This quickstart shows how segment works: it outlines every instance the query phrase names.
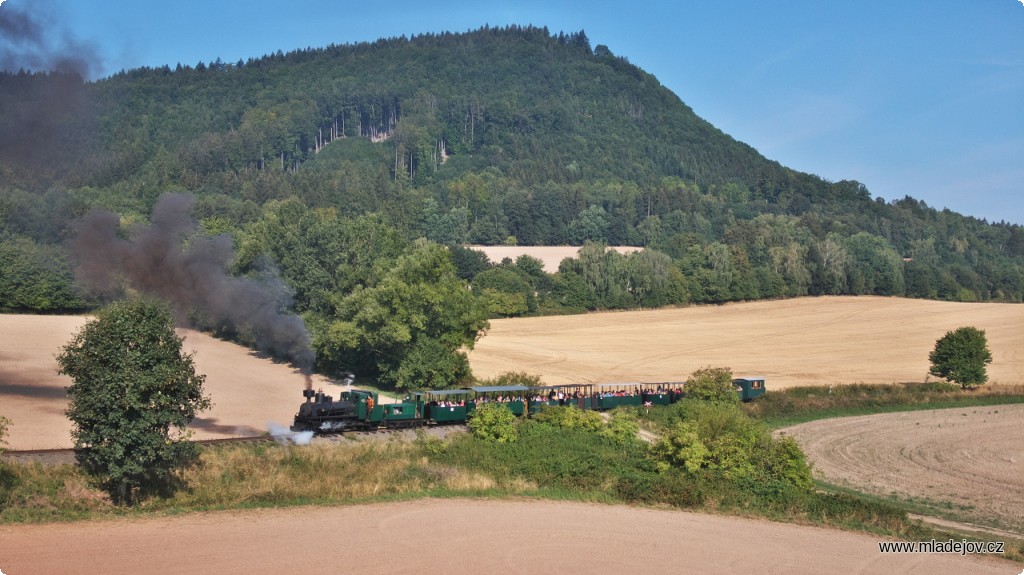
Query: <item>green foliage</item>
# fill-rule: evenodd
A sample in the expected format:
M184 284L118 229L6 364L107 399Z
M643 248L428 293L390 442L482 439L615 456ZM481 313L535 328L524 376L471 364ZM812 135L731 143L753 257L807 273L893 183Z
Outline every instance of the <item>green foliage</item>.
M733 376L730 368L716 368L706 367L693 372L686 383L685 391L688 398L715 403L730 404L737 404L740 400L732 382Z
M988 386L983 389L964 390L958 385L942 381L932 381L920 383L875 384L849 384L829 386L813 386L774 390L753 402L743 405L744 411L774 427L786 426L822 418L888 412L963 406L974 406L1024 402L1024 386Z
M983 385L987 380L986 365L992 362L992 356L987 344L985 332L973 327L962 327L947 333L937 341L933 350L929 355L931 366L929 373L959 384L965 389Z
M496 315L505 316L515 316L523 314L530 310L530 305L533 301L533 288L527 278L513 270L505 267L497 267L482 271L475 276L472 283L474 291L483 298L489 312Z
M670 487L677 488L676 498L690 502L691 481L687 478L677 483L678 476L673 474L657 475L646 462L643 451L635 444L623 447L594 432L526 421L519 425L519 439L513 442L482 441L469 435L453 439L449 448L435 459L440 463L467 467L498 477L519 478L560 496L608 501L620 500L653 502L659 495L670 493Z
M10 309L77 309L82 304L67 297L66 265L60 262L69 223L92 207L109 208L131 221L149 212L159 193L188 190L197 196L197 214L207 232L228 232L240 242L239 271L253 274L276 265L295 294L296 309L328 325L340 298L370 280L375 260L397 258L416 237L443 243L562 245L586 241L648 247L647 256L589 255L554 276L527 273L530 291L484 288L493 315L592 309L613 309L828 294L881 294L969 301L1024 301L1024 227L967 217L908 198L882 203L857 181L831 182L784 167L709 125L650 75L604 48L592 51L584 34L551 34L546 28L511 26L300 50L229 64L134 69L88 84L61 74L0 74L0 131L16 142L46 141L45 158L24 154L41 146L19 145L0 155L0 235L30 239L38 249L18 248L18 266L0 269L32 269L28 281L0 282L0 305ZM469 282L489 265L452 246L459 277ZM38 113L39 93L69 93L57 117ZM26 129L23 118L46 117L45 125Z
M139 299L112 304L99 313L97 319L87 323L63 349L57 359L61 373L72 378L73 384L68 388L69 404L66 415L71 419L79 463L100 482L117 503L131 504L140 496L170 492L175 486L175 471L188 464L197 454L196 446L187 440L186 426L201 411L210 407L210 400L203 396L202 384L206 376L196 374L192 357L182 352L182 339L175 334L170 312L162 303Z
M791 438L774 439L764 425L749 417L736 404L714 403L687 398L674 405L675 422L650 449L650 454L661 471L679 467L694 476L718 477L752 493L774 500L786 499L810 492L813 486L810 468L802 451Z
M271 201L264 205L262 217L244 229L237 257L237 267L243 272L257 274L272 261L294 292L295 307L298 312L332 313L338 298L357 286L374 280L375 267L382 261L396 258L409 248L409 243L379 215L365 215L353 218L343 218L333 209L311 209L295 198L282 201Z
M84 310L88 305L74 287L73 275L65 253L58 246L39 244L27 238L15 238L0 241L0 311L21 311L42 312Z
M543 405L537 413L532 416L532 421L538 424L567 429L579 430L596 434L616 445L636 445L639 426L634 415L627 411L620 410L614 413L606 420L599 412L578 409L570 406L555 406Z
M591 432L599 432L605 428L604 422L599 412L578 409L573 407L555 406L544 405L532 418L538 423L569 429L578 429Z
M905 288L902 262L900 257L884 238L864 232L860 232L845 239L843 247L845 248L847 265L847 284L851 294L902 295Z
M586 242L607 243L608 239L608 229L610 225L607 214L603 208L596 205L592 205L578 215L569 225L568 232L570 242L574 245L581 245Z
M469 282L473 280L476 275L490 268L491 264L486 254L481 251L468 248L458 245L450 245L448 248L454 265L460 278Z
M560 264L558 281L555 290L564 304L570 307L608 308L654 307L687 302L686 280L667 255L650 250L624 255L601 244L587 242L579 251L577 258L567 258Z
M694 424L686 422L679 422L673 428L651 447L650 453L659 462L659 469L666 471L672 466L685 468L689 473L695 474L706 467L712 454L706 445L702 442Z
M518 437L518 431L516 423L516 416L505 406L499 403L485 403L479 405L472 412L467 424L473 436L486 441L491 441L499 443L507 443L516 441Z
M616 411L611 414L610 418L605 427L601 431L601 435L615 443L620 445L635 442L640 428L635 416L625 411Z
M8 432L8 428L10 424L10 420L5 417L0 416L0 455L2 455L3 451L7 444L6 438Z
M481 380L479 385L486 386L512 386L519 385L529 387L537 387L542 385L541 377L537 375L532 375L525 372L504 372L492 378Z
M383 383L402 389L452 387L470 376L464 348L471 348L487 324L484 310L465 284L457 276L447 250L443 246L419 240L410 251L394 260L379 260L365 285L360 285L338 302L333 317L328 318L326 327L318 326L314 341L324 359L359 374L373 376Z

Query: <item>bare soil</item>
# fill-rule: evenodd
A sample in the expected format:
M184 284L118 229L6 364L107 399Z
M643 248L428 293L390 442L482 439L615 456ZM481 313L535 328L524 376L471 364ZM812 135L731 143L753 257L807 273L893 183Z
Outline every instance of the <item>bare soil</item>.
M1024 535L1024 405L1017 404L884 414L821 420L798 425L779 431L795 437L812 461L815 476L828 482L883 496L894 495L933 502L981 525L993 525Z
M469 574L490 573L724 573L861 573L998 574L1017 573L1020 566L1003 560L951 554L880 554L875 536L757 520L674 511L547 501L423 500L398 503L343 507L316 507L208 513L176 517L73 524L0 526L0 568L9 575L57 574L162 573L274 574L293 573L421 573Z
M490 329L470 354L471 367L477 377L491 377L510 370L540 375L546 384L573 383L682 381L695 370L707 366L732 368L734 375L767 377L768 390L795 386L924 381L929 368L928 356L938 338L957 327L969 325L985 330L994 359L988 370L991 382L1018 383L1024 379L1024 305L956 303L881 297L821 297L670 309L492 320Z

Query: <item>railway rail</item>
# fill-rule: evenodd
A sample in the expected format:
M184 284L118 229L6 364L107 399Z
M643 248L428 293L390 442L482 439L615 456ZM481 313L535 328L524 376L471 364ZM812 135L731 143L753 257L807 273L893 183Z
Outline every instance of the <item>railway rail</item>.
M0 457L4 461L21 464L36 463L49 465L72 464L76 463L76 449L68 448L57 449L5 450ZM295 442L303 433L287 432L282 434L197 440L194 442L204 446L212 446L232 444L272 442ZM369 438L378 437L390 437L409 433L408 429L386 429L382 428L377 430L359 431L349 431L344 434L318 436L316 441L339 441L344 438L363 437ZM464 425L444 426L444 433L465 429ZM426 428L429 432L439 426L431 426Z
M5 450L2 455L2 460L18 463L31 463L36 462L44 464L72 464L76 462L76 449L70 448L60 449L40 449L18 450ZM268 436L240 437L199 440L194 442L203 445L211 445L252 442L274 441L276 437Z

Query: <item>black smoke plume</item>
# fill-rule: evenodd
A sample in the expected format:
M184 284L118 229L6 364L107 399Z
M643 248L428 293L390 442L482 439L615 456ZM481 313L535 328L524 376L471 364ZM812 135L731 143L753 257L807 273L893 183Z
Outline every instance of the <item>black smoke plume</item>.
M197 225L191 216L192 196L165 193L158 201L151 215L151 223L128 230L127 238L121 237L120 216L109 211L93 210L80 221L70 247L77 262L76 277L81 285L96 294L108 298L119 297L132 290L161 298L172 305L180 323L195 312L219 324L250 333L261 351L286 359L307 374L311 371L315 357L305 325L300 317L282 312L287 304L287 289L273 273L267 273L260 281L228 275L227 269L233 258L232 240L227 236L196 235Z
M48 1L9 0L0 5L0 164L14 170L18 183L51 182L73 175L83 177L90 163L82 161L95 147L95 116L85 81L101 68L101 63L95 45L72 36L60 23Z
M76 75L83 79L90 79L102 64L95 45L77 38L61 26L48 2L35 1L29 4L17 0L4 2L0 7L0 69L15 72L20 70L42 72L53 72Z

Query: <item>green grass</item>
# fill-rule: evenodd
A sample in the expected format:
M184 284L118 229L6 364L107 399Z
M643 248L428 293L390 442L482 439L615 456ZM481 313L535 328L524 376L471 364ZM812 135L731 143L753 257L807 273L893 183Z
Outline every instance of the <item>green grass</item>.
M968 514L963 513L969 509L946 502L934 501L923 498L908 498L895 495L883 496L862 493L852 489L822 481L815 481L820 494L853 498L863 501L865 505L886 506L900 510L905 514L909 513L940 518L955 522L977 525L977 521ZM957 539L965 537L970 540L983 541L1000 541L1005 543L1005 551L1004 558L1024 563L1024 538L1013 538L972 530L965 532L945 528L922 522L922 533L927 535L914 540L942 539L935 534L942 536L950 535ZM978 525L982 528L986 527L1014 531L1016 526L988 525ZM915 523L908 518L908 522Z
M944 401L935 401L924 404L891 405L839 407L785 416L772 416L760 418L769 428L776 429L816 420L834 418L897 412L931 410L962 407L975 407L1024 403L1024 397L994 396L988 397L952 399Z
M994 385L972 390L962 390L958 387L936 382L924 383L900 383L885 385L869 385L861 384L794 388L777 391L770 391L763 397L743 407L749 415L762 421L771 428L779 428L820 419L892 412L1024 403L1024 385Z

